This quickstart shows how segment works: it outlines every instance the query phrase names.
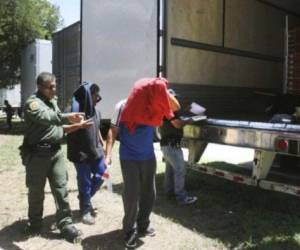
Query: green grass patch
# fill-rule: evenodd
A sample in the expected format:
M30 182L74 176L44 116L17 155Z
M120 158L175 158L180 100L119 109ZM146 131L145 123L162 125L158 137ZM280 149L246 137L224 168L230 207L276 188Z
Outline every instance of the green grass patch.
M298 197L276 192L263 190L253 187L235 183L215 177L199 173L188 169L186 179L186 187L190 194L198 196L199 200L195 208L186 208L179 216L178 211L173 215L179 218L179 223L195 229L196 231L209 237L225 243L231 249L296 249L300 249L300 201ZM224 163L224 170L228 167Z
M23 137L21 136L8 136L0 135L1 139L4 143L0 143L0 173L3 171L14 171L16 166L21 166L21 160L19 155L19 151L18 147L21 145Z

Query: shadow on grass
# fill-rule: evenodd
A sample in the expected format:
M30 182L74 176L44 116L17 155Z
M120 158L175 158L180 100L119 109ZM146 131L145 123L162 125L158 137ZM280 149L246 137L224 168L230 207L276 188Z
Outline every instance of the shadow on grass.
M82 249L87 250L93 249L114 250L119 250L124 249L124 245L123 234L122 230L113 230L115 231L108 232L104 234L98 235L89 236L83 239L81 243ZM28 240L30 237L24 233L27 222L27 220L19 220L5 227L0 230L0 249L11 250L23 250L18 245L18 243ZM43 222L43 227L41 235L37 236L49 240L60 239L64 240L57 229L52 229L55 222L55 215L53 215L44 217ZM73 211L73 215L74 223L78 222L80 217L78 209L77 211ZM137 247L143 246L144 242L139 239L137 243ZM83 236L84 238L84 231Z
M94 235L86 238L82 241L82 245L84 250L96 249L111 250L124 250L124 245L123 234L122 230L115 230L113 231L99 235ZM137 242L137 247L141 247L144 243L140 238Z
M234 183L188 170L187 172L186 185L189 194L197 196L199 200L195 205L189 206L179 206L176 201L165 198L163 194L163 174L158 174L156 179L157 183L157 198L154 209L154 213L171 220L193 231L224 243L230 249L258 249L265 250L300 249L299 240L297 243L295 235L300 234L300 202L299 198L285 194L261 190L257 188ZM114 191L121 195L122 189L122 184L114 185Z
M28 237L24 234L24 229L26 225L26 221L24 220L19 220L21 221L17 221L12 224L5 227L0 230L0 248L3 249L17 250L21 250L22 249L15 244L19 242L25 241Z
M169 200L164 197L162 192L163 188L163 174L157 174L157 185L158 195L154 210L155 213L187 228L194 232L224 243L230 249L243 249L280 250L285 249L289 250L300 249L299 242L296 236L300 234L300 202L298 198L284 194L262 190L252 187L245 186L197 173L192 171L187 171L187 189L190 195L196 195L199 199L198 203L192 206L178 206L175 200ZM104 234L85 237L82 243L83 249L124 249L122 230L116 230ZM19 250L18 242L26 241L27 237L24 233L24 228L26 224L26 220L19 220L5 227L0 230L0 248L7 249ZM59 232L50 230L51 226L55 221L55 215L44 217L44 228L41 237L49 239L61 239ZM123 184L114 185L114 192L121 195ZM79 215L79 210L73 211L74 221L78 221ZM142 246L144 241L139 241L137 246Z
M22 242L28 240L28 239L33 236L29 236L25 233L25 229L27 224L27 220L20 220L15 222L10 225L6 226L0 230L0 249L18 250L22 250L17 244L18 242ZM55 230L51 229L52 226L55 222L55 215L50 215L52 216L48 216L44 217L43 222L43 226L42 230L41 235L35 237L40 237L48 239L62 239L62 238L58 230Z
M0 134L11 135L22 135L24 132L24 122L20 120L14 119L12 121L12 129L8 129L8 127L6 123L6 118L4 117L5 118L0 118Z

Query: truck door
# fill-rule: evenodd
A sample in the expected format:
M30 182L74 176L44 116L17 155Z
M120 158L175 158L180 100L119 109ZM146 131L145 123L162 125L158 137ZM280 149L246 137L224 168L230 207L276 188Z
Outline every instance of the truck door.
M113 111L115 104L120 100L126 98L135 81L143 77L152 77L158 75L158 55L159 47L158 38L159 16L159 0L81 0L81 32L82 45L81 52L81 80L99 83L102 100L99 106L104 119L109 119Z

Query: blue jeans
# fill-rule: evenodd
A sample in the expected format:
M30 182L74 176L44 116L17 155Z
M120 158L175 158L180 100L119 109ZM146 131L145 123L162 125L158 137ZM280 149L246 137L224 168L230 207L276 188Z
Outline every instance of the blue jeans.
M101 186L103 182L102 176L106 169L104 162L104 158L91 162L75 163L75 167L77 172L77 180L79 195L79 199L81 215L91 211L92 209L91 199Z
M183 156L183 152L181 148L170 146L161 146L161 148L166 165L165 175L164 182L165 192L168 196L169 195L175 194L176 198L178 201L182 201L186 198L187 194L187 193L185 189L185 176L186 172L184 159Z

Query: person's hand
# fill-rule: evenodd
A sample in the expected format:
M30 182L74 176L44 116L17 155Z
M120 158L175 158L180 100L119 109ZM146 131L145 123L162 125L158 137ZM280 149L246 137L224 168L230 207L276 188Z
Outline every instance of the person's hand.
M93 119L89 119L87 120L83 120L78 124L80 124L80 128L88 128L92 126L93 124Z
M106 166L108 166L112 164L112 161L111 156L106 156L105 158L105 162Z
M81 112L75 112L73 113L69 113L67 116L68 119L70 123L79 123L83 121L84 120L84 116L85 114Z
M91 119L87 119L89 120L82 120L81 122L70 124L66 124L62 126L64 130L64 132L68 134L71 133L72 133L80 129L83 129L88 128L93 125L93 120Z

